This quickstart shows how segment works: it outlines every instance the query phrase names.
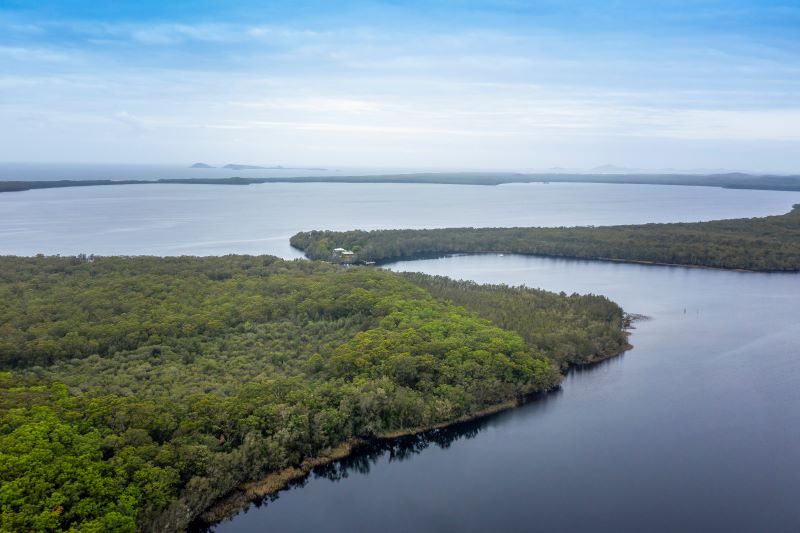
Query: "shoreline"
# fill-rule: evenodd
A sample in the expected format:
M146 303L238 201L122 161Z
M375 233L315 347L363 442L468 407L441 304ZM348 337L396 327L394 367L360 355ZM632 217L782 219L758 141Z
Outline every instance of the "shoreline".
M362 447L372 442L388 441L439 429L455 426L515 408L525 403L528 399L540 394L548 394L551 390L533 392L521 398L517 398L489 406L469 415L464 415L456 419L422 427L406 428L383 433L368 438L352 439L326 451L322 454L304 459L300 465L292 466L270 473L259 479L242 483L236 489L213 504L194 519L193 523L203 526L210 526L235 516L249 507L253 502L284 490L291 482L304 478L312 473L313 469L346 458L355 453ZM559 385L552 390L558 389Z
M290 245L308 257L343 264L374 264L382 266L395 262L479 254L513 255L658 266L694 268L740 272L795 273L800 271L800 249L795 245L800 229L800 204L794 204L790 211L780 215L683 223L632 224L604 226L479 228L464 227L394 230L306 231L297 233L290 238ZM322 238L337 245L355 249L355 254L347 259L314 245ZM635 246L632 255L619 248L620 242ZM696 249L715 248L715 253L696 253ZM681 247L680 238L689 239L690 243ZM662 244L653 245L654 239Z
M464 415L455 419L426 426L400 429L379 434L372 437L352 439L332 448L325 450L322 454L304 459L299 465L290 466L268 474L259 479L243 482L235 489L215 502L192 520L192 524L202 528L230 519L249 508L253 502L277 493L287 488L291 482L302 479L310 475L314 469L351 456L361 448L372 442L389 441L426 432L455 426L514 409L532 401L538 396L546 395L562 387L560 383L550 389L531 393L486 407L468 415ZM590 367L621 355L635 347L627 341L625 344L607 353L598 354L585 362L571 365L562 375L562 381L573 368L582 367ZM626 338L630 336L633 322L650 318L643 315L631 314L626 313L623 322Z
M0 180L0 192L19 192L43 189L95 186L172 184L209 185L236 185L240 186L279 183L334 183L357 184L414 184L492 186L515 184L551 184L650 185L688 187L703 187L742 190L758 190L788 192L800 192L800 175L740 174L639 174L635 173L617 174L572 173L568 174L491 172L466 173L430 172L425 173L376 174L343 176L330 175L322 176L303 175L288 177L269 176L263 177L249 177L233 176L213 178L202 177L141 179L62 179ZM233 173L239 169L230 169ZM275 170L269 168L259 170Z
M749 273L763 273L768 274L783 273L794 274L799 270L757 270L738 268L719 267L704 265L658 262L641 260L606 258L591 258L565 255L545 254L540 254L506 251L489 251L471 252L455 251L442 253L433 252L416 254L412 256L408 256L376 260L374 266L381 267L393 263L426 259L435 259L471 255L515 255L531 257L538 257L556 259L564 259L577 261L604 262L641 265L648 266L677 267L736 272ZM352 264L362 266L358 262ZM302 249L296 248L304 253Z

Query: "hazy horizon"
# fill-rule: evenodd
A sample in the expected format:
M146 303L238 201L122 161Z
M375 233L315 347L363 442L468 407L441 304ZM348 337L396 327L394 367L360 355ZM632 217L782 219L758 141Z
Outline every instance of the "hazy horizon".
M625 167L612 164L599 165L591 168L559 167L542 168L534 167L498 167L416 166L326 165L305 165L301 163L266 162L252 161L232 161L222 162L196 161L190 164L183 162L158 162L43 161L39 162L25 161L0 161L0 181L22 179L151 179L147 172L139 175L134 169L148 170L152 173L159 170L191 171L195 174L182 177L204 177L204 170L210 171L208 177L220 177L222 172L252 177L266 173L271 175L289 177L367 175L429 173L434 174L467 173L570 174L601 175L674 174L701 176L719 174L735 174L798 176L800 172L787 170L728 168L653 168ZM226 168L226 165L254 166L254 168L240 169ZM120 175L108 174L105 172L127 170L133 173ZM207 164L209 167L193 167L195 163ZM89 169L93 174L85 176L81 173Z
M800 170L779 170L756 168L742 168L720 167L716 168L646 167L629 167L608 163L587 167L554 166L550 167L527 166L523 167L431 165L409 166L338 164L307 164L300 162L242 161L230 160L224 161L198 160L189 162L183 161L150 162L144 161L16 161L0 161L0 169L12 167L120 167L168 167L204 170L204 167L194 167L195 164L205 164L209 170L226 170L225 165L253 166L258 168L240 170L304 170L340 172L357 171L411 173L473 173L489 172L525 173L626 174L649 174L670 173L696 175L732 173L741 173L757 175L800 175Z
M637 169L723 169L787 174L800 171L800 8L791 2L721 1L638 3L485 1L383 2L349 0L333 5L323 2L238 2L233 6L211 2L139 2L135 6L101 2L8 2L0 10L0 162L190 165L195 162L273 165L499 170L567 168L587 171L606 164Z

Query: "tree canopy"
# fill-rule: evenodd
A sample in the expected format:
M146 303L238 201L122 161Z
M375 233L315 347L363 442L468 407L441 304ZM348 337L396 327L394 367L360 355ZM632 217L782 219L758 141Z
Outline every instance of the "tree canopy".
M0 438L0 528L5 531L125 531L180 530L208 506L242 482L291 466L347 441L451 421L499 403L558 386L565 365L593 360L626 348L621 308L600 296L569 296L501 286L482 286L420 275L402 275L367 267L346 267L311 261L285 261L272 257L231 256L202 258L108 257L0 257Z
M315 231L298 233L291 238L292 245L304 251L309 258L332 261L363 262L385 262L394 260L455 253L513 253L586 259L645 262L759 271L800 271L800 207L796 206L789 214L759 218L720 220L707 222L560 228L455 228L414 230L334 231ZM355 256L343 258L332 251L338 247L354 250Z

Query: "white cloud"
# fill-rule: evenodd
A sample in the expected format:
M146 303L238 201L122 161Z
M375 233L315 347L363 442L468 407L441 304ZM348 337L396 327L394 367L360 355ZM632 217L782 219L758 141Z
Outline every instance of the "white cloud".
M223 150L252 150L255 158L260 146L281 146L283 152L324 164L323 156L401 164L416 152L429 161L487 158L484 166L532 157L538 148L569 153L579 147L599 154L597 164L609 161L600 147L608 143L645 143L760 142L792 143L800 139L800 62L790 51L721 39L712 46L685 41L637 50L626 36L591 43L589 38L548 32L504 33L490 31L416 32L408 28L313 28L251 24L117 24L75 23L69 29L85 38L84 48L57 48L44 44L0 45L0 103L0 136L11 141L0 148L0 158L16 157L21 140L14 140L13 130L23 119L45 144L76 148L73 152L89 159L96 153L85 140L111 144L103 135L111 130L119 143L114 154L132 153L136 160L200 145L227 160ZM50 117L48 126L37 127L37 117ZM721 165L725 162L697 161L691 165ZM199 42L219 45L196 47ZM643 164L616 160L620 164Z
M112 115L112 119L127 126L137 132L142 132L148 129L146 126L144 121L138 117L133 115L126 111L122 110Z
M160 24L158 25L116 29L111 33L122 33L129 30L131 38L141 43L149 45L169 45L181 43L188 41L196 41L218 43L222 43L241 40L241 34L237 29L227 25L205 24L196 25L180 24Z
M32 48L17 46L4 46L0 45L0 58L6 58L18 61L33 61L56 62L66 61L70 59L69 55L56 50L45 48Z
M383 104L374 101L344 98L309 97L311 98L279 98L249 101L235 101L229 102L232 106L261 109L306 111L312 113L324 113L369 114L378 112L384 109Z
M653 118L658 121L653 128L639 128L638 135L690 140L747 140L770 141L800 141L800 108L789 109L759 110L711 110L707 109L687 110L677 110L668 114L658 111Z
M226 130L239 130L272 129L280 131L285 129L334 133L355 133L401 135L439 135L486 136L508 135L514 133L505 131L472 129L440 128L431 128L407 126L376 125L345 123L296 122L288 121L231 121L224 123L205 123L185 124L185 128L204 128Z

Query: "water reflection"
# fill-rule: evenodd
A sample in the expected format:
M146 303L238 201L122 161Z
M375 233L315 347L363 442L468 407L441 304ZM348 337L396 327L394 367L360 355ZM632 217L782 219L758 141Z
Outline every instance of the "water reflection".
M564 382L563 389L515 409L466 424L393 441L373 443L349 458L315 472L279 498L266 498L267 508L241 514L212 528L216 533L269 531L350 533L354 531L407 532L531 530L616 532L621 531L745 531L796 531L800 520L796 499L800 491L800 413L797 409L800 378L800 330L797 326L798 276L564 261L522 256L471 256L393 264L393 270L415 270L490 283L524 284L554 291L599 292L620 303L625 310L648 314L653 320L637 322L631 341L636 349L623 357L572 370Z
M302 488L316 480L327 480L333 482L338 482L348 478L353 473L363 475L369 474L374 464L385 458L390 462L403 462L433 446L447 450L455 441L472 439L506 413L497 413L474 420L457 424L444 428L430 430L419 434L403 436L391 439L381 439L369 441L360 445L348 456L325 465L317 466L305 477L289 482L285 488L276 493L268 495L253 501L251 507L260 508L279 499L283 492ZM545 397L538 395L526 400L526 404L535 400L541 400ZM213 525L196 531L215 531Z
M353 474L367 476L378 462L385 460L390 463L406 461L430 448L447 449L459 441L473 439L485 430L503 425L518 416L530 416L536 411L545 409L547 404L557 399L563 393L560 387L547 393L536 393L525 398L517 408L486 415L473 420L458 423L447 427L429 430L418 434L401 436L389 439L377 439L365 442L354 449L349 456L315 468L306 476L289 482L285 488L275 493L264 496L252 501L248 508L222 521L210 524L196 523L189 530L195 533L210 533L219 530L218 526L235 521L236 517L246 514L251 510L263 508L280 499L281 495L294 490L303 488L319 480L338 482L348 479ZM591 371L610 364L621 356L578 367L571 368L569 373Z

